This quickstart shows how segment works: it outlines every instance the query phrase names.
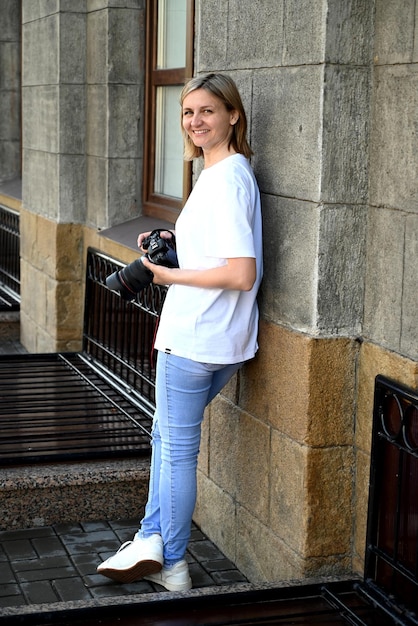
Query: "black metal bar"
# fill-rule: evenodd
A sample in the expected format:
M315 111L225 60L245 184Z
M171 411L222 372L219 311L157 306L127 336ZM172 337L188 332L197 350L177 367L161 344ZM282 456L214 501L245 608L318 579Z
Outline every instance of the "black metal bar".
M19 308L20 302L20 231L19 224L20 218L18 212L0 205L0 310L14 310Z

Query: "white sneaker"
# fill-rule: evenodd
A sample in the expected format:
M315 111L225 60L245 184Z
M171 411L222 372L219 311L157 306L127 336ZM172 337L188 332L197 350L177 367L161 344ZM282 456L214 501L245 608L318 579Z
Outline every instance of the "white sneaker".
M133 541L125 542L120 548L117 553L102 563L97 568L97 572L118 582L125 583L129 583L144 577L147 574L153 574L161 570L163 563L163 543L160 534L154 534L144 539L136 536Z
M157 573L148 574L144 576L144 579L158 584L170 591L183 591L191 589L192 583L189 573L188 563L183 559L170 569L163 568Z

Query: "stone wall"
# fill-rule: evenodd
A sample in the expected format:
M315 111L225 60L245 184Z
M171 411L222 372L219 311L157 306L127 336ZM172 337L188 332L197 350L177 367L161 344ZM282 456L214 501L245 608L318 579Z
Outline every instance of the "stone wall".
M20 89L20 3L15 0L0 0L0 182L7 181L19 176L21 172L20 157L20 123L21 117L20 110L21 106Z
M354 479L354 437L356 370L362 324L367 226L368 160L372 26L372 7L366 2L264 2L262 12L257 4L229 4L216 27L218 40L205 26L214 10L213 2L206 2L200 13L197 44L198 71L228 68L243 90L250 115L251 140L255 153L253 163L262 194L264 223L265 275L260 295L261 316L259 356L244 368L231 391L210 407L200 468L200 494L196 515L198 522L252 580L271 580L342 572L351 570L352 510ZM214 498L221 503L221 514L211 515Z
M367 514L365 504L367 496L371 429L373 382L376 374L383 374L416 389L418 385L418 332L417 319L418 301L417 278L418 243L418 187L417 183L418 157L417 131L418 125L418 28L414 17L418 8L416 1L390 3L380 0L376 2L370 129L370 149L369 202L363 331L364 339L359 361L356 436L356 502L354 554L354 567L361 571L364 551Z

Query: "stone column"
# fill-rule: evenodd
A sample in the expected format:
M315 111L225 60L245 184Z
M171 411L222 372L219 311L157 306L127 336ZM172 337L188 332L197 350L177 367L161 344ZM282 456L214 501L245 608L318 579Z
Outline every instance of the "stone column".
M74 349L80 346L82 311L82 238L79 224L85 219L86 205L86 160L85 151L86 99L86 3L82 0L67 2L63 0L33 2L24 0L22 19L23 59L22 82L23 116L23 208L21 216L21 293L21 341L30 351L43 352Z

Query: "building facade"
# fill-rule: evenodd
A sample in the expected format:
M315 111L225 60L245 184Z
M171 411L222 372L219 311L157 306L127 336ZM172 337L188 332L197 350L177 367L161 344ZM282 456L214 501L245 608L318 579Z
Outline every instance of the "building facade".
M380 373L413 387L418 385L417 271L418 233L418 70L418 0L260 0L197 0L185 3L187 14L180 41L188 37L181 76L219 70L232 75L240 88L248 116L253 165L262 195L265 259L265 275L260 293L260 351L206 411L199 468L199 496L194 519L219 547L253 581L272 581L363 570L374 379ZM176 200L161 209L158 193L143 195L150 179L150 114L155 72L150 55L152 17L156 5L171 4L139 0L0 0L0 200L7 205L7 182L22 177L21 223L21 341L30 352L78 350L81 342L84 263L88 245L128 262L136 258L136 234L152 223L169 223L179 209ZM120 226L132 221L132 239L120 239ZM160 80L179 81L165 72Z

